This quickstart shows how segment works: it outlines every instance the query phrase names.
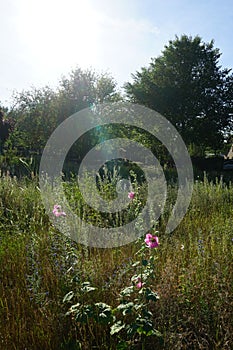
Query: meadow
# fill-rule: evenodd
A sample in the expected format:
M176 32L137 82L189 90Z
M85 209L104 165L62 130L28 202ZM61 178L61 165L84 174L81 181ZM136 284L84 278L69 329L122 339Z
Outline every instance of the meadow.
M176 184L169 184L169 200L159 221L152 227L151 234L159 238L159 244L153 248L146 246L145 235L137 241L122 247L107 249L86 247L71 240L57 231L50 221L41 201L37 177L18 179L2 174L0 178L0 350L24 350L125 349L210 349L229 350L233 348L233 198L233 184L221 180L211 181L206 177L195 181L192 199L188 212L176 230L170 234L165 233L166 224L176 193ZM77 198L73 199L76 208L94 221L100 219L91 212L84 211L82 202L78 197L75 186L72 182L67 185L68 194L72 198L76 192ZM128 211L129 219L135 208L133 204Z

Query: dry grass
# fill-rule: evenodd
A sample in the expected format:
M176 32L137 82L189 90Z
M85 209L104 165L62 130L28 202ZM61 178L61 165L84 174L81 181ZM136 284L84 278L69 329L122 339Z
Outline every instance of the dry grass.
M98 290L93 295L94 301L101 301L115 307L120 289L129 284L134 272L132 266L138 246L134 243L120 248L110 249L85 248L59 235L50 224L41 204L39 192L36 186L36 181L19 181L4 176L0 180L0 335L0 350L77 349L116 349L117 340L109 335L109 328L90 321L87 325L76 324L73 319L64 316L68 306L62 303L63 297L73 286L75 276L81 276L82 280L89 280ZM152 310L156 326L163 336L163 340L153 337L148 339L146 349L233 349L233 325L232 321L233 307L233 231L232 227L233 211L233 185L226 187L221 183L213 184L206 180L195 184L194 193L189 211L177 229L169 236L164 234L166 214L158 226L160 242L154 287L161 297ZM67 271L72 265L74 270ZM135 345L135 349L139 349L140 345Z

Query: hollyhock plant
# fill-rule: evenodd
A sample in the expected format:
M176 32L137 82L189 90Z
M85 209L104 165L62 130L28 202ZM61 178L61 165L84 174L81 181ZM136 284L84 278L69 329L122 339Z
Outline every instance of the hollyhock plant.
M131 191L131 192L128 193L128 198L130 199L134 199L135 195L135 193Z
M65 216L66 216L66 213L65 212L61 210L61 206L56 204L57 205L54 205L53 213L56 217Z
M145 242L148 247L151 248L157 248L159 245L159 238L157 236L150 234L152 233L147 233L149 234L146 234Z
M142 289L143 284L140 277L137 279L136 287L140 289L141 287Z

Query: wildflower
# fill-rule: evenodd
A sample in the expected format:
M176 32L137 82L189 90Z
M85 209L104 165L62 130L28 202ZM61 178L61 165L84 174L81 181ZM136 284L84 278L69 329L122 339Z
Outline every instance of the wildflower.
M182 244L180 249L183 250L184 250L184 245Z
M133 276L131 280L132 280L133 284L136 288L141 289L143 287L144 283L142 283L142 281L141 277L137 276Z
M159 238L157 236L150 234L152 233L147 233L149 234L146 234L145 242L148 247L151 248L157 248L159 244Z
M128 198L130 199L134 199L135 195L135 193L131 191L131 192L128 193Z
M141 287L142 289L143 284L140 277L137 279L136 287L140 289Z
M61 210L61 206L56 204L57 205L54 205L53 213L56 217L65 216L66 216L66 213L65 212Z

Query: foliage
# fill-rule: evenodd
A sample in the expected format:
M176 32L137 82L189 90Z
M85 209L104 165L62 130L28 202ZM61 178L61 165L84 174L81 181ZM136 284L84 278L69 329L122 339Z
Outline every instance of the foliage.
M12 119L8 117L9 118L5 118L4 112L8 113L7 112L7 109L1 108L0 106L0 155L2 154L4 145L14 128L14 123Z
M124 337L119 337L121 346L128 343L133 344L136 340L145 345L145 341L144 337L153 336L151 335L161 336L160 332L154 329L153 320L153 314L149 309L150 303L158 300L158 295L151 287L154 277L154 263L155 259L153 254L145 254L145 241L140 249L136 254L140 260L135 262L132 267L139 269L139 274L132 276L131 281L133 285L123 288L119 293L119 299L120 303L115 308L103 302L94 302L95 296L89 297L90 292L94 292L96 288L91 286L89 281L82 282L81 276L76 271L72 280L75 284L74 286L75 290L67 293L62 302L69 303L75 299L75 303L70 306L69 310L66 314L67 316L72 315L78 324L87 324L92 320L101 325L111 325L110 335L115 335L124 330ZM147 260L144 255L149 255ZM140 338L136 339L138 335Z
M168 196L169 202L158 227L160 243L159 249L139 251L144 243L140 241L119 248L109 249L87 248L73 242L55 230L44 211L41 201L36 178L20 180L3 175L0 180L0 347L4 349L43 349L47 350L94 349L140 349L145 339L145 349L232 349L233 344L232 313L232 265L233 257L232 214L233 188L232 184L224 185L223 181L210 181L206 178L195 182L192 200L188 213L172 235L164 235L168 212L172 203L173 195ZM143 310L135 305L145 303L149 306L148 322L153 322L153 328L162 334L163 342L159 336L140 336L136 331L131 339L125 329L133 324ZM69 308L78 303L82 306L83 314L90 314L91 310L84 307L90 305L95 317L89 317L88 322L77 322L74 317L75 313L65 316ZM142 278L143 287L137 288L138 277ZM65 294L70 301L62 302ZM175 187L168 190L176 192ZM146 301L148 297L155 300Z
M57 89L53 89L47 86L41 89L35 88L15 94L14 99L14 107L11 112L12 117L15 122L15 129L11 136L5 151L5 155L10 150L14 149L17 155L23 157L41 154L46 143L52 133L58 125L71 115L85 108L93 106L99 102L116 101L120 99L120 95L116 90L116 83L110 75L106 74L98 74L94 71L90 70L83 71L79 67L72 71L68 77L62 77ZM83 152L92 141L91 135L85 140L79 140L79 146L75 150L76 157L81 148Z
M2 170L0 177L0 349L43 349L48 350L97 349L115 350L126 349L229 349L233 348L232 307L232 259L233 255L232 214L233 189L230 172L227 186L222 180L227 174L222 174L221 180L210 181L202 173L195 183L192 200L188 213L174 233L169 235L164 233L177 193L177 185L174 180L177 176L174 169L165 170L168 187L168 194L165 209L158 224L153 217L155 212L150 212L154 225L151 232L158 228L160 244L157 250L158 240L151 235L125 246L112 249L99 249L80 245L60 234L50 222L41 201L36 172L35 155L40 153L50 134L58 124L71 114L86 107L95 107L96 102L117 101L120 97L116 90L115 82L107 75L98 75L94 72L77 69L66 78L62 78L57 91L48 87L27 91L17 95L14 110L5 111L7 120L14 118L15 127L4 140L4 152L0 160ZM131 178L133 187L129 189L130 204L126 210L109 216L94 210L84 202L75 177L63 184L67 199L73 211L83 219L96 226L116 227L131 221L137 216L146 202L147 190L139 168L125 160L124 167L118 165L118 160L101 169L97 182L99 193L107 199L116 198L116 185L119 178ZM211 122L214 138L221 128L229 127L228 120L224 119L230 109L232 101L232 90L231 77L228 72L212 66L217 63L219 52L213 49L213 43L203 45L197 37L193 40L183 37L184 52L189 44L191 54L195 46L203 61L209 58L207 67L200 63L193 72L192 88L196 88L194 96L198 97L198 87L208 87L205 93L210 104L208 111L204 102L199 107L204 111L203 120L196 118L198 111L187 95L184 101L196 110L190 117L182 108L184 120L175 119L176 126L182 131L182 122L191 129L193 120L199 123L201 133L215 107L220 107L222 101L227 102L219 113L220 122L215 114ZM71 156L87 150L104 137L128 136L151 148L156 153L164 149L139 130L120 126L114 130L113 125L89 132L72 149ZM185 128L184 135L190 143L190 149L194 155L202 152L210 140L197 144L199 133L194 141ZM8 170L14 171L14 166L19 163L24 169L29 177L21 179L9 176ZM219 89L215 88L215 80L209 85L201 79L207 77L212 68L219 78ZM174 57L180 44L177 38L177 44L171 43L166 50L167 60ZM62 220L65 214L57 204L50 210ZM163 66L163 58L154 61L156 69ZM179 110L178 103L174 97L174 111ZM222 77L226 84L223 92L220 85ZM180 65L174 65L175 69L182 72ZM156 93L163 90L158 87Z
M111 335L117 334L121 345L133 344L138 341L142 344L142 348L145 348L146 341L145 337L154 336L162 336L158 330L154 328L154 320L152 312L150 310L151 303L156 302L159 298L158 294L154 291L152 286L155 276L155 260L154 251L146 252L145 241L139 250L135 255L140 259L131 266L135 269L136 274L131 277L131 281L133 285L125 287L119 292L119 300L120 302L114 310L114 314L118 315L119 321L116 317L116 320L111 327Z
M219 49L214 48L214 44L213 40L209 43L202 42L199 36L193 38L183 35L179 38L176 36L175 40L169 42L160 56L153 59L148 68L143 68L133 75L133 83L127 83L125 87L127 94L131 101L144 105L159 112L169 119L172 123L176 127L187 144L194 143L198 146L210 146L211 148L218 149L223 139L223 131L229 128L231 122L232 108L233 77L229 69L221 69L219 62L220 54Z

